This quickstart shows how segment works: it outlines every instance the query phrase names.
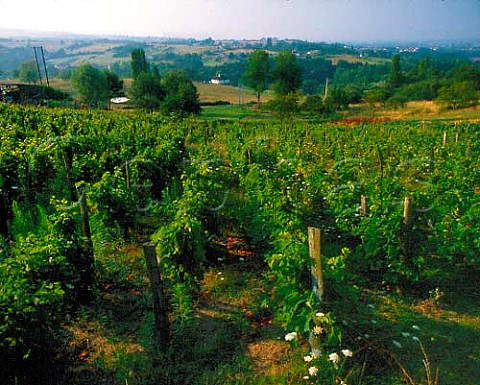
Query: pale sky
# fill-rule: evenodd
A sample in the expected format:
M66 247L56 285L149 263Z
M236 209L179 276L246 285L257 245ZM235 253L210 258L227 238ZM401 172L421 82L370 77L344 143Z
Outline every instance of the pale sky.
M25 29L37 31L86 33L91 34L114 34L134 36L157 36L207 38L248 38L252 39L264 37L293 38L315 41L340 42L365 41L392 41L476 38L480 41L480 0L135 0L0 0L0 29Z

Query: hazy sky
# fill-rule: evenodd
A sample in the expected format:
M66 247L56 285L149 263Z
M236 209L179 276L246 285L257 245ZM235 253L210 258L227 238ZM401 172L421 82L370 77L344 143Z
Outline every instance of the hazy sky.
M270 37L306 39L312 41L373 41L478 38L480 43L480 0L129 0L0 0L0 28L86 33L100 33L125 35L211 38L253 38Z

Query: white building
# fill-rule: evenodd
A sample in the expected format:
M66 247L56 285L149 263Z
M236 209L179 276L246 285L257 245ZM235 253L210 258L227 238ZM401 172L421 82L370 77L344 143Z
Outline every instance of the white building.
M224 77L223 77L221 73L217 73L214 78L213 77L210 81L210 83L215 84L230 84L230 80Z

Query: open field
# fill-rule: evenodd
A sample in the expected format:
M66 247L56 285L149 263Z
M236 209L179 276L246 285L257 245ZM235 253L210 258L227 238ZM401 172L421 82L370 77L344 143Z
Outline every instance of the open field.
M370 57L361 57L358 55L348 55L327 55L326 58L331 61L333 65L337 65L339 61L343 61L351 63L374 64L372 65L379 64L383 64L391 62L389 59Z
M432 101L415 101L408 102L404 108L399 108L395 109L389 108L384 108L377 106L373 108L366 104L353 105L347 110L342 112L341 116L352 118L357 117L371 117L382 118L390 120L460 120L458 121L466 120L474 122L480 120L480 106L473 107L455 110L444 109L438 104Z
M201 101L205 102L226 101L232 104L239 104L256 103L257 99L255 94L251 89L244 87L241 88L229 85L223 85L215 84L194 82L199 92ZM265 102L270 100L274 97L273 92L267 91L261 95L261 101Z

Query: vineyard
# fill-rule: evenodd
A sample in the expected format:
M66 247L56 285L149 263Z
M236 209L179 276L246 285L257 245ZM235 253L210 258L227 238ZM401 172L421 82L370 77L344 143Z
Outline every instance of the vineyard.
M0 105L0 359L0 377L8 384L383 384L474 385L480 382L480 324L478 306L480 275L480 124L466 122L414 121L365 122L360 119L338 123L311 124L299 121L269 122L189 119L178 120L155 113L54 110ZM313 282L309 227L320 233L322 282Z

